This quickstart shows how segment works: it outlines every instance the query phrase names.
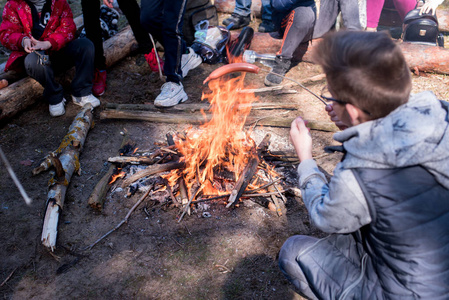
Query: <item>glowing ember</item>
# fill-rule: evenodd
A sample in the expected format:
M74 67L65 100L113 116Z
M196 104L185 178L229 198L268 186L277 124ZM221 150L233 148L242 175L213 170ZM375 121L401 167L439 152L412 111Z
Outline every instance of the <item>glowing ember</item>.
M214 173L227 172L233 173L236 181L252 155L250 150L255 148L255 143L249 136L249 132L244 131L244 125L247 117L251 110L251 104L258 99L252 94L237 93L243 88L244 74L238 77L226 80L214 80L209 82L210 93L203 93L202 99L210 102L211 106L209 110L213 116L211 120L197 129L189 128L184 140L179 138L175 141L178 151L183 155L181 160L185 162L185 168L181 170L175 170L166 177L172 186L176 183L179 178L183 177L189 192L194 184L199 184L203 194L223 194L228 192L214 183Z

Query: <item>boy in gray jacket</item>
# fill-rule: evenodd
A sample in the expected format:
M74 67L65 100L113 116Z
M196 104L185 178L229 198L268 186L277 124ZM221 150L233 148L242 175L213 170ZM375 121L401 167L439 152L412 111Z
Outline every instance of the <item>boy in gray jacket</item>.
M340 31L326 36L314 52L314 60L323 67L329 85L322 97L333 104L326 107L331 118L343 131L335 134L334 139L341 142L345 156L337 166L329 183L312 159L312 139L303 119L297 118L292 123L290 135L301 163L298 167L299 183L305 204L316 227L332 235L322 239L306 236L292 236L284 243L279 256L279 264L282 271L304 297L313 299L447 299L449 292L449 126L447 103L438 100L432 92L424 92L410 96L411 86L410 71L398 46L385 33Z

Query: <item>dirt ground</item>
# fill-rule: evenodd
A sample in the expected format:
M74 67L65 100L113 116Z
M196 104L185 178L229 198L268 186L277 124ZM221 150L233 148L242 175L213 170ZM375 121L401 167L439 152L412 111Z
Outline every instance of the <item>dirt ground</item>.
M123 138L120 132L127 130L130 137L140 149L153 149L166 142L166 132L182 132L188 124L167 124L138 121L99 119L107 103L150 104L158 94L162 83L146 64L138 65L139 55L132 55L108 70L108 89L101 99L102 105L94 111L94 126L89 132L80 156L81 175L74 175L68 188L64 209L59 221L57 247L53 253L42 246L40 240L49 172L32 177L31 172L47 154L58 147L80 108L69 102L64 116L56 118L49 117L47 104L41 101L0 126L0 144L33 203L27 207L4 167L0 168L0 297L6 299L298 299L277 266L277 254L284 241L291 235L300 234L323 236L311 223L301 199L286 193L287 201L282 207L282 216L250 200L242 201L239 207L227 209L221 200L203 207L212 217L204 218L201 210L195 210L181 222L177 222L178 208L161 206L151 199L146 199L131 216L128 222L90 250L81 251L119 223L142 194L138 193L131 197L125 197L125 190L121 191L113 186L107 196L103 212L98 214L88 207L87 200L93 188L109 167L108 158L116 155ZM298 108L292 111L278 110L266 111L260 114L290 118L299 115L311 120L328 120L322 104L300 88L295 87L297 94L280 94L269 92L258 94L259 101L295 104ZM324 155L323 147L332 144L332 133L312 130L314 141L314 154L320 167L329 175L342 157L338 154ZM414 91L433 90L440 99L449 100L449 77L442 75L413 75ZM203 65L190 72L184 83L189 99L187 103L199 103L203 89L202 81L219 65ZM293 150L288 138L288 129L256 126L251 136L258 143L268 133L272 133L270 150ZM319 67L308 63L301 63L287 74L298 80L320 74ZM286 188L295 186L297 179L295 173L296 163L275 168L286 177L282 184ZM250 74L246 79L248 87L263 87L264 74ZM325 82L309 84L311 90L318 93ZM67 97L71 94L66 85Z

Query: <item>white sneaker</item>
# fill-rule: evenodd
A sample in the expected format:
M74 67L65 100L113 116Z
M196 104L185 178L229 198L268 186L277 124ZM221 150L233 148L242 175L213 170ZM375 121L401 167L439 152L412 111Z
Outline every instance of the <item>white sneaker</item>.
M61 116L65 114L65 107L66 99L62 98L64 99L59 103L54 105L49 105L49 110L50 114L52 117L56 117Z
M183 54L181 58L181 63L182 77L186 77L189 71L195 68L201 64L202 62L202 58L197 54L195 52L192 48L188 47L189 53L187 54Z
M162 85L161 89L161 93L157 96L153 104L158 107L169 107L174 106L182 102L184 102L189 98L185 92L181 83L178 84L173 82L167 82Z
M99 106L100 104L100 100L96 98L93 94L89 94L91 95L80 97L76 97L72 95L72 99L74 104L84 107L83 106L86 104L90 103L94 108Z

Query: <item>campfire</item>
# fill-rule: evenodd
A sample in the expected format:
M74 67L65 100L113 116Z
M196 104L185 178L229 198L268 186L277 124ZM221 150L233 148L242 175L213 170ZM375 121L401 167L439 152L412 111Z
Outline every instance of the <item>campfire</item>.
M252 93L239 93L243 89L245 74L242 75L215 80L209 82L209 91L203 93L202 100L208 101L210 105L208 113L212 115L209 121L206 120L206 113L202 111L206 121L196 128L191 127L180 133L168 134L168 146L158 148L150 154L147 152L140 156L121 156L109 159L110 163L132 163L151 164L149 166L132 174L127 174L124 178L122 186L134 191L136 182L141 182L149 176L159 175L161 179L157 182L151 181L152 188L156 189L161 184L168 188L165 192L172 203L182 208L178 220L181 221L185 213L189 212L191 207L198 203L209 201L219 201L226 200L226 207L239 206L239 198L258 197L269 197L268 201L257 201L281 214L279 202L271 200L278 196L285 200L282 194L283 190L279 183L281 176L274 171L274 167L268 164L264 159L269 143L270 136L268 134L258 146L251 137L251 131L244 128L253 103L258 100ZM113 175L115 180L127 173L122 169ZM163 175L159 173L169 171Z

